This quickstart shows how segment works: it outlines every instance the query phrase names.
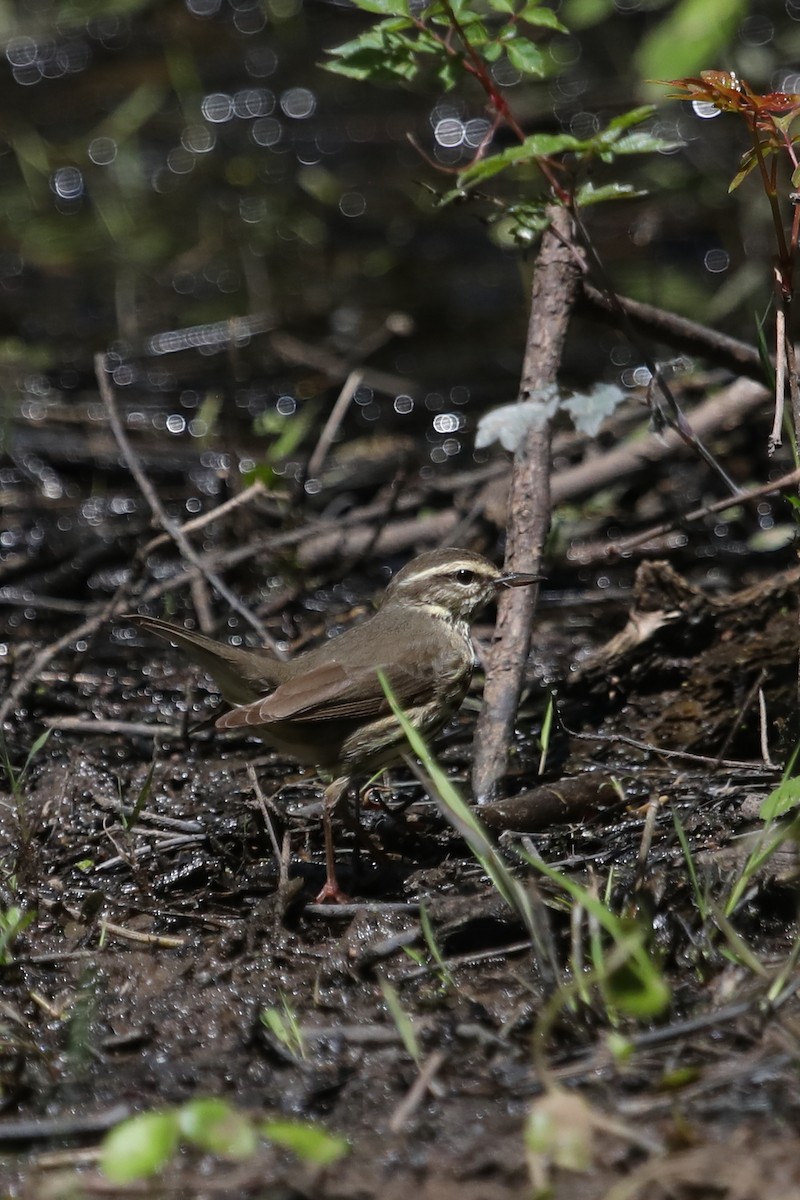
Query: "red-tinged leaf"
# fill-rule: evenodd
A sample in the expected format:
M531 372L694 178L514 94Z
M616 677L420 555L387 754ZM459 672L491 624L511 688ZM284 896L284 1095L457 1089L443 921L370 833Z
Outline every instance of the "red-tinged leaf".
M800 94L794 93L775 92L759 97L760 107L776 114L780 114L789 112L795 109L800 109Z

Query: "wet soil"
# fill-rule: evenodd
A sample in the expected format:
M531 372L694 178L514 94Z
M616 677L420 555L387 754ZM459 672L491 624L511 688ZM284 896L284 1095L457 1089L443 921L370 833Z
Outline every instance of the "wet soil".
M66 640L17 698L4 730L9 762L0 812L3 910L21 907L33 920L6 949L2 966L0 1173L3 1195L26 1198L95 1195L400 1198L411 1189L424 1198L510 1200L545 1182L557 1198L714 1198L784 1200L800 1195L796 845L792 836L751 875L728 913L725 906L763 829L759 805L781 777L778 766L797 737L797 575L788 552L766 561L719 549L714 589L700 564L708 533L696 532L672 568L646 559L637 577L625 562L599 588L556 553L545 595L507 783L511 809L485 812L508 865L533 896L542 924L537 945L422 786L401 769L366 795L357 821L343 805L336 828L342 880L353 902L340 908L312 903L325 875L316 781L253 740L221 740L209 727L217 702L209 683L115 617L76 639L68 634L123 586L125 607L161 608L160 581L177 620L190 599L169 542L143 552L151 534L133 485L116 483L114 512L82 496L72 509L82 551L58 538L64 503L43 504L21 483L15 521L35 520L43 534L6 571L6 688L13 687L46 643ZM103 1132L123 1114L175 1106L198 1096L219 1096L247 1112L301 1119L347 1136L351 1152L333 1167L313 1167L266 1143L243 1162L182 1150L156 1180L123 1189L102 1178L95 1155ZM412 544L296 571L279 555L229 568L227 576L280 640L295 649L362 616L386 575L426 537L422 523ZM523 850L585 886L639 935L671 992L662 1011L635 1017L599 970L598 947L614 951L591 912L519 858ZM525 1147L529 1117L564 1095L586 1104L563 1118L585 1132L585 1169L577 1172ZM436 745L446 770L467 791L478 678L471 699ZM404 487L426 499L435 522L456 503L469 512L483 480L434 488L429 471L404 468ZM336 498L324 488L316 512L298 514L273 495L256 501L305 547ZM210 532L204 546L218 557L261 538L259 509L245 511ZM383 528L401 529L373 475L347 509L355 517L377 504ZM136 445L165 495L181 496L169 463L146 437ZM463 540L498 555L497 533L475 512ZM662 493L651 482L624 493L629 521ZM551 689L559 712L540 774L542 720ZM298 1039L284 1041L263 1018L269 1011L292 1015ZM387 980L414 1029L411 1040L387 1000ZM208 458L184 445L196 481L209 471ZM582 532L599 537L616 517L612 506ZM243 627L215 602L221 633ZM51 735L26 766L28 748L48 725ZM488 621L476 630L479 648L491 635Z

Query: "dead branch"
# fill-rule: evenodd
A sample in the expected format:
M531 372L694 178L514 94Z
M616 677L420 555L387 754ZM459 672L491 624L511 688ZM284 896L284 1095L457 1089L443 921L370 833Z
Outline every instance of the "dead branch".
M538 588L508 589L499 599L497 623L484 694L484 705L477 724L474 746L473 792L480 803L491 799L504 770L531 640L531 632ZM550 210L551 225L544 234L534 270L531 308L520 393L521 401L556 379L572 308L578 291L581 271L570 212L554 205ZM531 427L515 456L512 474L506 561L508 571L538 570L550 521L550 423Z
M584 281L581 295L600 315L609 319L614 325L618 325L618 304L634 329L682 350L699 355L740 375L745 375L763 384L764 366L757 348L699 323L652 305L616 294L616 303L604 292Z

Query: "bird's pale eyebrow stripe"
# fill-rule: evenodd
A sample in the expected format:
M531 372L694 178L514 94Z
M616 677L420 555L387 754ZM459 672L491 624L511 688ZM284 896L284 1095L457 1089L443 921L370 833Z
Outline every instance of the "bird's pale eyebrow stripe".
M409 583L413 581L415 583L422 581L430 577L436 577L438 576L446 578L452 576L455 570L464 569L468 569L477 575L482 576L487 579L493 578L493 574L481 567L481 564L471 564L467 567L455 567L451 564L446 566L441 564L432 566L423 571L410 575L404 582Z

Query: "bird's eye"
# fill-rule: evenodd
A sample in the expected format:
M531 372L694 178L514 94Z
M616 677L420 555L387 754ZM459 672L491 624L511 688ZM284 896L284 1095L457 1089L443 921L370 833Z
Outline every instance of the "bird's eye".
M475 578L475 574L472 570L464 569L459 569L455 575L456 581L461 584L467 585L473 582Z

